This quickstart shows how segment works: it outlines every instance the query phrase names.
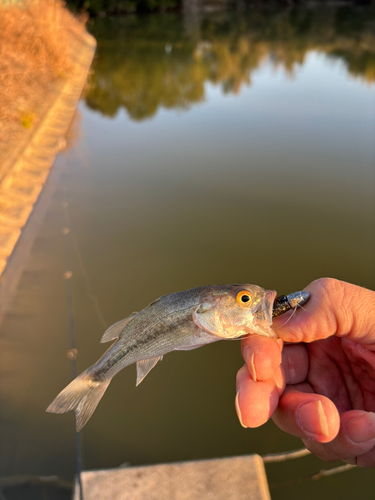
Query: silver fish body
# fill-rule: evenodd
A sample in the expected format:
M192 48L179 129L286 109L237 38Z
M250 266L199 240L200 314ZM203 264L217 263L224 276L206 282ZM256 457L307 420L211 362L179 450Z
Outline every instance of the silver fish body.
M98 361L75 379L59 394L47 409L50 413L64 413L71 410L75 410L77 431L81 430L91 416L114 375L130 364L137 363L137 386L166 353L175 350L190 350L219 340L237 338L251 333L263 335L273 338L278 338L271 328L273 303L277 292L265 290L257 285L243 284L239 285L215 285L201 287L164 296L152 303L140 312L135 313L111 326L103 335L102 342L117 340Z

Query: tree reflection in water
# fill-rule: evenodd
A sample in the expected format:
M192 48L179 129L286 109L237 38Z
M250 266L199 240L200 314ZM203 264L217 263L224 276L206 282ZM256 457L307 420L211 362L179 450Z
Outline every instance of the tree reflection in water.
M262 9L239 13L233 12L188 16L177 14L154 15L116 19L97 19L93 31L98 41L97 58L90 91L86 97L86 102L90 108L113 118L122 106L135 121L152 117L160 107L185 109L205 99L205 82L220 86L224 93L238 93L243 85L250 85L252 73L264 62L268 60L276 67L281 67L292 76L297 66L302 65L309 52L316 51L345 64L350 75L370 83L375 82L375 9L371 7L344 7L332 8L324 7L307 9L297 8L278 10Z

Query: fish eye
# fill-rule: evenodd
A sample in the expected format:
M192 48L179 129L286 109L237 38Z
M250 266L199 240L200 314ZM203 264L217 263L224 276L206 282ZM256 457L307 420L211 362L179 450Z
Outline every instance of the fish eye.
M247 290L243 290L239 292L238 292L236 296L236 301L241 305L249 306L252 304L253 300L253 295L249 292Z

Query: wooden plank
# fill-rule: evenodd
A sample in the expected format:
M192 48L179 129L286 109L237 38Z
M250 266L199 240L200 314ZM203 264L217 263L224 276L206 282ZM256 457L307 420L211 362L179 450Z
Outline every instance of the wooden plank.
M266 475L262 458L256 454L247 456L146 466L94 471L87 471L82 473L83 496L85 500L209 500L270 500L270 495ZM76 482L74 500L79 500L79 488Z

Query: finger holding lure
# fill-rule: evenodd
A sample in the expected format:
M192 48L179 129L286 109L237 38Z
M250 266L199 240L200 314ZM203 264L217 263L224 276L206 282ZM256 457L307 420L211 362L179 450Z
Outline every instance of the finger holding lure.
M74 410L76 417L76 427L79 432L90 418L114 375L130 364L137 363L137 386L150 371L165 354L174 350L191 350L213 342L225 339L236 339L251 334L277 339L277 335L271 327L273 318L306 303L310 295L305 291L279 297L275 300L276 291L266 290L256 285L246 284L232 284L230 285L213 285L200 287L163 296L142 310L114 324L104 334L100 342L115 341L99 360L70 383L55 399L46 410L52 413L63 413Z

